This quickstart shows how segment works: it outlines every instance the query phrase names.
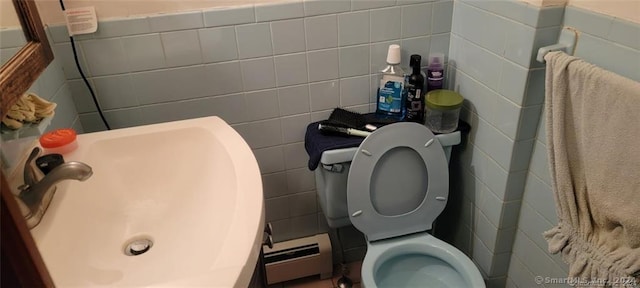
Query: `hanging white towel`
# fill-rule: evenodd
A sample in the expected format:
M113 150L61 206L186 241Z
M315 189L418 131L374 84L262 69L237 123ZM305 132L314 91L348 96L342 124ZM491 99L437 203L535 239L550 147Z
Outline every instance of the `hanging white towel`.
M579 277L578 287L598 287L607 284L617 287L638 287L640 268L640 83L636 82L600 68L562 52L551 52L546 55L546 123L548 155L559 222L557 226L544 233L549 245L549 253L560 253L569 266L569 277Z

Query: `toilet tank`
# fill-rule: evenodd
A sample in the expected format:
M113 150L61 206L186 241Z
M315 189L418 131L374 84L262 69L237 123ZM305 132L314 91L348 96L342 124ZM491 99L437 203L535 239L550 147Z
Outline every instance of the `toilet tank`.
M324 213L327 220L328 225L333 228L343 227L351 224L348 214L347 201L347 193L346 189L348 176L351 162L358 148L352 147L324 151L321 157L320 164L315 170L316 189L319 197L320 206ZM439 134L435 136L443 147L448 162L450 159L452 146L459 144L461 140L461 135L459 130L454 132L445 134Z

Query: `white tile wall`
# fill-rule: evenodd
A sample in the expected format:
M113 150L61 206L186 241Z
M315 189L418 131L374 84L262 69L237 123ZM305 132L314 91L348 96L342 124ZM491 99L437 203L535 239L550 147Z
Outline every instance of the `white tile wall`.
M288 20L271 22L271 26L273 46L274 54L280 54L302 52L306 50L304 21L301 19L294 19L292 20Z
M449 74L454 76L450 79L454 87L451 87L465 97L465 100L464 104L467 109L473 112L480 117L493 124L497 111L494 109L497 105L497 98L501 96L497 93L471 77L459 69L456 69ZM452 82L454 78L456 81Z
M273 89L268 90L264 90L249 92L244 93L246 106L246 112L248 117L248 121L267 120L265 119L275 118L280 115L279 108L278 98L277 94L277 90Z
M425 55L429 55L430 51L430 37L424 36L409 38L402 39L401 44L403 48L401 61L402 59L401 65L404 67L409 67L410 56L413 54ZM422 63L423 66L426 66L428 57L424 56Z
M309 214L304 216L294 217L291 218L291 224L292 238L300 237L303 235L313 235L318 233L318 220L316 214Z
M522 106L524 102L525 92L527 84L529 70L517 64L510 61L503 61L502 73L498 90L499 93L518 105Z
M195 11L193 12L188 12L172 14L160 15L154 16L149 18L150 27L152 32L159 32L181 30L189 29L202 28L203 26L203 13Z
M488 159L486 169L486 177L484 180L490 190L495 193L496 197L502 201L506 201L507 200L505 196L509 179L509 175L507 171L502 168L499 164L492 159Z
M207 28L198 30L198 34L200 46L203 58L203 62L208 63L234 60L238 59L238 51L236 43L235 29L232 27L224 27L220 28Z
M547 252L539 248L525 236L519 232L516 235L516 240L514 243L513 254L521 260L525 267L539 275L547 277L553 277L557 278L566 277L566 269L564 269L551 259Z
M246 103L240 93L236 94L231 94L223 96L217 97L212 98L211 105L205 108L210 110L210 115L216 115L220 117L230 124L239 123L247 121L248 117L246 110Z
M240 59L245 59L273 55L270 25L267 23L259 23L257 24L253 24L241 25L236 27L237 38L239 55Z
M293 193L308 191L315 189L315 179L313 173L306 168L299 168L295 169L287 170L286 174L288 186L289 191Z
M493 122L497 129L511 139L515 139L518 132L521 109L521 107L502 96L496 97L497 101L495 111L499 111L495 115L494 122Z
M67 84L65 83L59 88L55 94L51 99L51 101L58 104L56 108L56 116L52 120L50 125L46 131L49 131L61 128L65 128L72 127L74 122L78 116L78 115L74 106L73 99Z
M309 112L310 110L309 85L300 85L298 86L292 86L278 89L278 97L281 115L285 116Z
M125 19L120 19L117 21L104 21L99 25L97 30L95 34L94 33L94 38L107 38L130 35L135 35L149 33L151 32L150 24L145 17L133 17ZM68 41L68 36L65 31L60 42L64 42ZM62 27L66 28L66 26L57 26Z
M553 193L551 187L546 184L540 180L537 176L530 174L527 180L525 188L525 193L523 199L524 202L529 204L536 208L541 214L546 219L551 223L557 223L558 219L556 213L554 202L548 200L554 199Z
M67 43L60 43L52 45L52 49L56 58L60 60L66 78L70 80L80 78L80 74L77 69L74 60L71 45L68 41ZM84 72L87 77L91 76L90 72L88 68L85 60L84 53L82 49L77 49L78 58L80 59L80 65Z
M500 196L506 201L510 201L521 200L522 196L527 174L527 170L521 170L523 171L509 172L507 187L504 194Z
M457 69L461 69L467 73L470 76L483 83L491 89L497 90L501 73L494 73L501 70L502 60L498 55L492 53L485 49L459 37L455 34L452 34L450 51L449 55L450 59L454 59ZM492 73L487 71L495 71Z
M298 54L291 54L274 57L276 78L276 83L278 87L287 86L308 83L307 62L306 53L300 53Z
M513 279L505 280L511 260L510 251L518 226L523 224L519 209L524 204L523 193L528 173L529 162L533 149L544 92L544 72L532 65L531 60L535 50L552 37L561 21L557 18L559 9L536 9L516 1L454 1L453 6L453 18L449 46L449 87L459 92L466 98L462 115L472 126L468 146L460 159L463 181L462 192L469 201L463 203L465 211L471 209L471 227L473 255L491 286L502 287L507 283L519 285ZM455 242L462 245L468 244L467 235L456 235ZM431 35L431 45L433 48L435 35ZM552 23L544 23L539 19L545 19ZM464 218L459 225L467 225Z
M127 127L131 124L128 123L136 123L139 125L143 125L141 113L142 108L131 108L112 110L105 112L104 115L112 129ZM96 117L100 117L95 112Z
M21 29L15 28L17 29L12 29L4 26L1 32L2 42L0 45L0 49L13 48L18 48L23 46L26 42L25 36ZM4 53L7 50L3 50Z
M286 195L288 194L288 190L286 174L283 170L283 172L269 173L263 173L262 179L263 183L263 192L266 199L270 198Z
M369 45L361 45L357 46L353 46L345 47L339 49L339 77L348 77L362 75L366 75L367 78L369 73L370 49Z
M67 82L71 93L73 97L75 106L78 113L82 113L93 112L97 111L93 102L90 97L85 97L82 95L89 95L90 92L82 80L70 80Z
M545 144L541 142L538 137L537 143L535 143L530 165L529 170L542 181L549 186L551 186L551 179L547 157L547 152Z
M532 153L533 149L533 145L536 139L529 139L525 140L516 141L513 148L513 155L511 160L510 169L512 171L521 171L526 170L529 166L530 157Z
M391 8L387 8L371 10L370 18L371 23L370 38L372 42L386 41L401 38L401 7L393 7Z
M9 61L9 58L10 60L12 56L19 52L20 48L18 47L11 47L9 48L2 48L2 54L0 54L0 65L3 65Z
M402 21L401 32L402 37L414 37L431 34L431 17L425 17L425 15L431 15L432 11L433 3L425 3L423 4L411 5L403 6L401 12Z
M532 27L524 25L509 25L510 29L507 31L506 40L506 45L504 54L506 58L526 68L529 68L534 49L533 42L534 44L536 30Z
M456 1L453 17L452 27L452 31L456 34L496 54L501 54L504 49L506 40L506 31L509 26L505 19L501 17L495 17L496 15L469 5L466 2ZM477 68L482 68L482 65ZM477 24L482 23L482 25Z
M284 157L284 152L282 146L274 146L276 147L271 147L256 149L253 152L259 165L261 173L270 173L277 172L285 170Z
M369 0L353 0L351 3L352 10L356 10L371 9L384 7L393 6L395 5L395 1L391 0L367 1Z
M284 146L284 153L285 169L289 170L290 169L303 168L307 167L308 163L308 156L305 150L303 141L298 143L288 144Z
M129 74L121 74L123 75L118 75L102 77L95 77L93 80L95 89L100 105L102 109L113 109L139 106L136 95L134 93L132 80Z
M297 1L285 3L279 3L273 4L269 3L255 6L255 11L256 21L260 22L303 17L304 15L304 9L302 0L297 0Z
M237 132L247 141L252 149L274 146L282 144L282 129L279 119L273 119L269 120L247 123L239 124L234 126Z
M96 40L89 40L82 42L81 46L86 55L85 56L91 75L100 76L112 74L116 74L128 72L129 69L125 52L124 47L120 38L108 38L110 39Z
M276 87L275 69L273 57L268 57L266 58L259 58L241 61L240 65L241 69L243 86L245 91L264 89Z
M640 60L640 50L618 44L612 45L610 40L597 37L585 33L582 39L582 49L576 50L575 56L586 59L593 64L608 70L614 71L621 75L631 79L640 79L640 70L632 65L626 65L631 61L636 61ZM602 51L610 51L606 54L610 57L598 57Z
M123 37L122 42L126 55L130 71L141 71L165 68L166 64L162 42L159 34L149 34L145 35L128 37Z
M339 73L338 54L338 49L329 49L327 50L322 50L312 51L307 53L307 61L309 69L308 72L310 82L320 81L334 79L338 78Z
M282 143L286 143L303 142L306 130L307 125L311 123L310 116L309 114L302 114L294 116L288 116L280 118L282 127Z
M41 75L32 86L30 89L35 92L41 97L45 99L51 99L62 87L67 81L63 72L63 69L59 61L52 61L49 65L42 73Z
M370 76L360 76L358 77L348 78L344 78L340 80L340 106L347 107L357 105L368 104L370 100L370 96L368 92L368 88L370 85Z
M430 31L434 34L443 33L447 33L451 31L452 22L450 18L453 13L453 7L454 1L439 1L434 3L433 2L432 24L432 31Z
M142 104L148 104L175 101L208 96L212 94L215 87L211 86L211 82L205 73L206 70L204 66L191 66L162 70L155 70L148 72L136 73L132 74L134 92L138 98L138 101Z
M187 30L185 31L178 31L161 33L162 45L164 47L165 59L168 67L175 67L199 64L203 62L202 58L201 47L197 30Z
M204 24L205 27L223 26L230 25L234 25L255 22L255 14L253 6L242 6L238 7L228 7L211 10L203 12Z
M516 139L517 140L531 139L535 137L538 129L538 124L543 107L541 104L536 106L531 106L523 108L521 113L519 126L517 134Z
M350 1L332 0L303 0L304 8L304 15L308 17L309 16L337 13L350 11L351 7Z
M305 18L304 23L306 39L306 45L307 49L312 50L331 48L337 47L338 40L337 17L334 13L333 15L328 15Z
M450 45L450 33L443 33L441 34L435 34L430 37L430 51L436 53L436 52L445 53L445 62L447 62L449 58L449 54L445 51L449 51Z
M613 17L608 16L603 18L603 15L588 11L577 8L567 9L566 8L564 16L564 23L567 25L574 25L583 32L586 33L604 38L610 30L613 23Z
M367 10L355 12L338 14L338 23L339 45L342 46L369 43L370 35L370 12Z
M282 197L272 198L265 200L265 217L268 222L290 218L289 203L289 196Z
M291 216L301 216L305 215L314 214L314 217L317 212L317 205L316 201L317 195L315 191L311 191L307 192L299 193L291 196L291 200L288 204L290 209Z

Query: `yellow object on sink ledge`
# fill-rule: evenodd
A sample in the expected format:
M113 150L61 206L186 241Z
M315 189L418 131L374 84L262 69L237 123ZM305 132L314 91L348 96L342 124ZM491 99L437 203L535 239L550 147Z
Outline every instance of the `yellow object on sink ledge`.
M40 97L34 93L28 92L19 97L15 104L11 107L2 120L2 123L7 127L14 130L22 128L26 124L38 123L43 119L48 117L51 118L55 113L56 103L50 102Z

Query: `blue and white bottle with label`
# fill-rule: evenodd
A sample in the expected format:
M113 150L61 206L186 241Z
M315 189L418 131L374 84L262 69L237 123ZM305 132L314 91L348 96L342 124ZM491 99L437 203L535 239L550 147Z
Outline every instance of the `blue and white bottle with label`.
M400 68L401 56L400 46L395 44L389 46L387 58L387 67L381 71L381 78L377 94L377 107L376 112L379 116L393 118L400 120L404 119L405 111L405 103L404 105L406 95L405 82L405 72Z

